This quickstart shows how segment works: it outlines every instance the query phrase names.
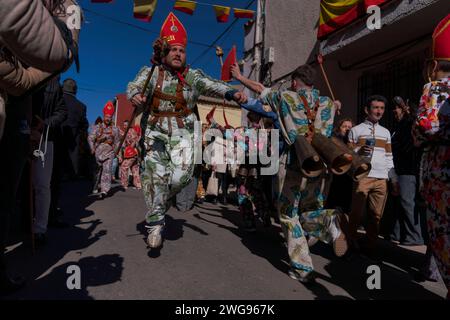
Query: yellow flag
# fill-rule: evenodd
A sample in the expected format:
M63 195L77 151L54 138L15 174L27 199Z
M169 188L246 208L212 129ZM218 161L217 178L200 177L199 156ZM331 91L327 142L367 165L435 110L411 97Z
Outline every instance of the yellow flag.
M142 21L149 22L151 21L154 12L156 8L157 2L157 0L134 0L133 16L137 19Z

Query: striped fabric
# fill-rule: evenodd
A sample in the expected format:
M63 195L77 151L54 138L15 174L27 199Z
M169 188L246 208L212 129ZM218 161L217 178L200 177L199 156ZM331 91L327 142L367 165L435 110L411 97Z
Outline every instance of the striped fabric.
M173 8L176 10L183 12L190 15L193 15L197 5L197 3L193 1L183 0L178 0L180 1L176 1Z
M374 5L381 5L391 0L320 0L320 15L318 33L318 39L321 40L333 32L347 25L356 20L356 19L365 15L368 7Z
M157 0L133 0L134 4L133 11L133 17L137 19L146 22L150 22L153 16L153 14L156 8L157 2Z
M214 7L213 5L216 16L217 22L222 23L224 23L228 21L231 9L230 7L220 6L215 5Z

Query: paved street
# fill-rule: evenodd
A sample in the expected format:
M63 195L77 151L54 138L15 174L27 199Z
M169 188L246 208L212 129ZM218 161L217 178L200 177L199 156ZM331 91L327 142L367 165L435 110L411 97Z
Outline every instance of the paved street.
M64 186L62 206L68 220L73 226L67 229L50 229L48 246L39 249L33 257L30 248L23 244L14 244L9 247L8 258L14 270L27 276L30 285L18 293L7 298L16 299L442 299L446 294L443 283L417 283L412 280L412 275L422 263L424 247L410 250L382 242L385 260L381 268L381 290L368 290L366 286L366 269L369 263L361 258L356 258L350 261L334 258L330 246L319 244L313 247L313 259L318 275L317 284L308 288L287 276L288 259L278 225L267 231L261 227L256 234L247 234L239 229L240 218L236 206L213 205L209 203L198 205L191 211L182 214L172 207L167 218L166 240L162 249L158 251L149 251L145 243L145 230L143 219L145 208L142 193L136 190L123 191L116 187L112 196L100 201L87 197L89 190L88 182L75 182ZM81 290L67 290L67 267L74 264L81 267Z

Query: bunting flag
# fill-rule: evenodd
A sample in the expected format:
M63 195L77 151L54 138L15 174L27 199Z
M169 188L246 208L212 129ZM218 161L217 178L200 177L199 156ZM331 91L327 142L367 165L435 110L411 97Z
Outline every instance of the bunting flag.
M133 13L134 18L146 22L150 22L153 16L153 14L156 8L157 2L157 0L133 0L134 4Z
M237 47L233 46L230 52L227 56L223 64L221 71L221 80L227 82L232 80L231 67L233 64L237 62L236 53L236 48Z
M256 12L252 10L242 9L234 8L234 17L237 18L254 18L254 14Z
M368 7L372 5L380 5L390 1L391 0L320 0L320 15L318 33L317 38L321 40L333 32L352 22L360 17L365 15Z
M194 12L196 8L197 3L193 1L185 0L180 0L175 2L173 9L176 10L186 13L186 14L193 15Z
M109 3L113 1L114 0L91 0L91 3Z
M217 22L221 23L225 23L228 21L231 9L230 7L229 7L214 5L214 9L216 16Z

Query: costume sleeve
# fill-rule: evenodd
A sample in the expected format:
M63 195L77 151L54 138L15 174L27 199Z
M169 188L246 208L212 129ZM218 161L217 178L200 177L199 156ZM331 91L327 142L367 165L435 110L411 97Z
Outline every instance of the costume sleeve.
M192 70L191 75L192 73L192 85L199 94L199 95L203 95L223 98L227 92L235 90L227 84L225 82L211 78L202 71L198 69L196 70Z
M267 89L264 89L259 98L262 103L270 105L270 106L274 112L275 111L280 110L282 101L281 92L277 90L273 90L269 88L265 88Z
M413 134L418 142L420 143L428 141L444 141L450 139L450 103L449 101L450 93L439 89L446 86L444 84L433 82L425 85L424 88L423 93L420 100L417 119L413 128Z
M136 76L134 80L128 83L127 90L127 98L131 101L132 97L139 93L141 93L144 85L148 76L151 71L150 67L144 66L146 67L142 67ZM153 90L154 84L156 83L158 74L158 67L156 67L151 79L146 90L145 95L148 96Z
M95 141L97 137L98 133L98 125L94 125L92 130L88 136L88 143L91 150L94 151Z

